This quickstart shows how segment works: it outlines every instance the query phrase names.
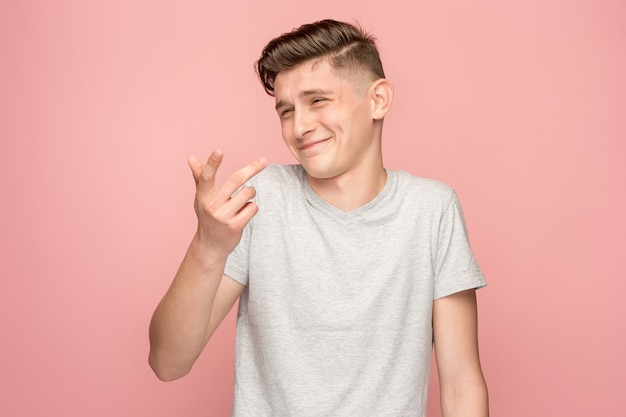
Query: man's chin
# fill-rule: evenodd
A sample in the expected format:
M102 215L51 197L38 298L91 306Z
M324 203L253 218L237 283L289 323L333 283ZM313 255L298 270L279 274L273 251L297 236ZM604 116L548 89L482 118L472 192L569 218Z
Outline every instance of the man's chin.
M323 181L324 180L328 180L334 178L338 175L335 170L328 167L321 166L317 164L305 163L301 163L308 177L311 179Z

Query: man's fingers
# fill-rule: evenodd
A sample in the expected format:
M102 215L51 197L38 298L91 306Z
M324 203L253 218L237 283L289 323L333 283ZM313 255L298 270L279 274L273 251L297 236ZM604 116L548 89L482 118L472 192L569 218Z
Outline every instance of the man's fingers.
M241 228L245 227L246 224L255 216L258 211L258 206L254 202L248 201L235 216L235 220L236 218L239 223L240 221Z
M193 177L197 187L210 190L215 186L215 175L223 157L223 153L219 150L215 150L211 154L206 164L203 164L196 156L191 156L188 160L188 164L192 172Z
M197 185L199 181L203 166L203 164L197 157L193 156L191 156L188 160L188 164L192 172L192 174L196 184Z
M254 198L256 194L256 190L252 187L244 186L237 191L223 206L224 210L224 214L229 217L235 216Z
M249 180L267 167L268 161L264 158L259 158L258 160L254 161L232 174L224 183L220 190L220 198L229 199L234 194Z
M223 152L220 150L214 150L209 157L204 169L209 168L207 175L211 175L214 178L218 168L222 161L223 157Z
M262 170L268 165L268 161L264 157L254 161L232 174L220 188L216 190L215 181L215 176L223 158L223 152L220 150L215 150L211 154L205 165L197 158L193 156L189 158L188 163L191 169L197 188L197 194L208 196L212 192L216 191L214 195L217 201L227 202L248 181ZM246 199L240 203L245 204Z
M214 150L209 157L206 163L202 168L200 175L198 179L198 187L200 192L204 191L208 191L214 188L215 184L215 177L218 169L221 163L223 158L223 154L221 150Z

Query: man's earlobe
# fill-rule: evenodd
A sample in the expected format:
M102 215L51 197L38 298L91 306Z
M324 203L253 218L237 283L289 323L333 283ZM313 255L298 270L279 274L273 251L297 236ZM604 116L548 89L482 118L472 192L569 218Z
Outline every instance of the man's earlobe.
M393 99L393 86L387 79L381 78L374 82L372 89L373 108L372 117L376 120L383 119L390 109Z

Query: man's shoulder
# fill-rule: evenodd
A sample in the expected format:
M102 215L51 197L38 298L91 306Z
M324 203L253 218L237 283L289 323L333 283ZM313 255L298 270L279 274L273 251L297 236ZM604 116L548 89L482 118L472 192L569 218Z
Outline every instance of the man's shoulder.
M265 204L280 204L288 199L295 198L304 192L304 173L303 168L299 165L278 164L274 163L268 165L265 169L252 178L248 185L252 186L256 191L255 201Z
M266 168L254 177L254 182L263 185L267 184L270 185L290 183L299 183L303 174L303 168L299 165L291 165L274 163L268 165Z
M399 170L400 171L390 171L397 179L397 185L399 190L404 193L421 197L422 198L449 199L454 192L453 188L447 184L441 181L436 179L417 176L408 172Z

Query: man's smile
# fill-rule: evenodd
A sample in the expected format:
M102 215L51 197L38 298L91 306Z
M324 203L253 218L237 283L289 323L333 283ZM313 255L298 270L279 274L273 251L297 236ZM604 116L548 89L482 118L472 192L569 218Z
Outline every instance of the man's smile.
M299 144L295 147L300 151L308 151L314 149L323 144L327 142L330 138L326 138L324 139L314 140L305 142L305 143Z

